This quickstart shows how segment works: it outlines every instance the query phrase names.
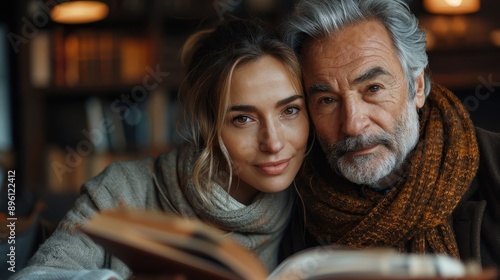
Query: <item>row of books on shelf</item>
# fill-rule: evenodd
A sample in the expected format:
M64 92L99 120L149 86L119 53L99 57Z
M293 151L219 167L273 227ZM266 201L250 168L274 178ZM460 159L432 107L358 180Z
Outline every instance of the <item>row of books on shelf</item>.
M150 93L146 100L126 106L119 99L107 100L95 97L91 97L86 100L84 105L75 102L76 106L82 106L83 116L77 107L69 109L65 108L62 115L58 115L54 112L48 112L56 115L49 122L49 148L46 152L47 183L53 192L78 191L81 184L100 172L113 161L133 160L149 156L154 156L166 150L173 144L180 142L182 138L178 132L180 119L177 102L164 91L158 90ZM67 110L72 110L74 114L68 114ZM56 107L53 111L57 111Z
M157 64L155 38L146 34L137 34L119 33L109 30L90 30L84 29L68 32L59 27L52 30L40 31L30 42L30 59L31 83L35 88L60 87L112 86L119 84L133 84L141 81L146 74L145 67Z

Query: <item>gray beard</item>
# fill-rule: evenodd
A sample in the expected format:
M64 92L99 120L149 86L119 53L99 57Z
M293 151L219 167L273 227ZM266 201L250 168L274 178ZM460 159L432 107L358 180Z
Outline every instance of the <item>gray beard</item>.
M323 139L319 139L323 150L325 153L331 168L351 182L362 185L366 185L378 189L386 188L388 185L382 186L378 182L388 183L384 179L393 172L397 172L408 155L417 144L419 136L419 118L414 101L409 100L402 114L401 119L396 125L394 133L383 132L377 135L368 135L364 134L358 136L345 138L334 144L329 144ZM352 157L349 153L374 145L382 145L374 154L363 155Z

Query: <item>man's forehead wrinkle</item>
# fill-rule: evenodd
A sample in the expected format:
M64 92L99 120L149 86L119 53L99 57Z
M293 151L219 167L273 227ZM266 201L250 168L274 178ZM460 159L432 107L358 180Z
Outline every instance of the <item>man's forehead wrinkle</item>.
M317 44L318 51L317 55L322 54L324 59L330 59L332 63L336 63L335 67L340 67L345 66L354 61L360 58L365 57L370 57L376 55L374 50L380 50L388 54L390 53L387 48L387 45L379 40L374 40L367 44L360 45L358 40L356 43L349 44L341 38L331 38L327 42L325 41ZM332 48L336 51L327 51ZM380 56L382 59L386 59L384 57Z
M307 66L309 86L318 86L326 85L334 92L340 90L339 86L347 86L352 84L353 80L360 76L370 68L379 67L386 70L390 69L388 58L391 54L392 43L391 39L384 26L380 26L374 21L369 27L365 24L355 26L351 26L355 29L347 28L339 32L330 34L326 36L309 41L308 45L304 50L307 52L304 57L308 60ZM382 28L384 29L384 33L378 32ZM389 74L393 78L394 73Z
M357 55L353 52L352 48L345 46L335 46L335 42L329 42L324 44L319 47L325 50L327 50L332 48L336 51L332 51L332 50L324 52L322 58L326 61L325 66L332 69L341 68L346 66L350 64L355 57Z
M372 40L367 43L369 44L365 44L361 47L358 46L358 48L363 54L367 54L367 55L376 53L385 54L390 54L393 50L393 48L392 43L388 42L387 41L378 39L380 40Z

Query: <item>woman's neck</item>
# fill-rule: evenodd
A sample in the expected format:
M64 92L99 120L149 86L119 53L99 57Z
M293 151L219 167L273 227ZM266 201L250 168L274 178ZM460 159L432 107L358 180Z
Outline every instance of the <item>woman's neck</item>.
M228 192L231 197L232 197L241 203L245 205L247 205L251 204L256 195L260 192L259 191L253 187L241 181L240 181L238 177L234 177L232 182L231 187ZM227 192L227 187L226 190Z

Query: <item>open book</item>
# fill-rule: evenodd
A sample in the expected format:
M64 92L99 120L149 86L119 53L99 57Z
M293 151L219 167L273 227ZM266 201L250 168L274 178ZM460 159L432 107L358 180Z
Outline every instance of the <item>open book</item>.
M495 279L495 271L483 271L477 266L468 266L450 257L439 255L427 255L399 254L390 249L350 250L336 247L316 247L298 253L288 258L270 274L254 254L228 237L222 232L198 220L183 218L175 215L143 210L121 209L104 211L97 214L86 224L79 228L108 251L128 265L135 274L170 274L179 273L185 275L189 279L239 279L250 280L331 279L349 278L354 279L425 279L440 278L467 279Z

